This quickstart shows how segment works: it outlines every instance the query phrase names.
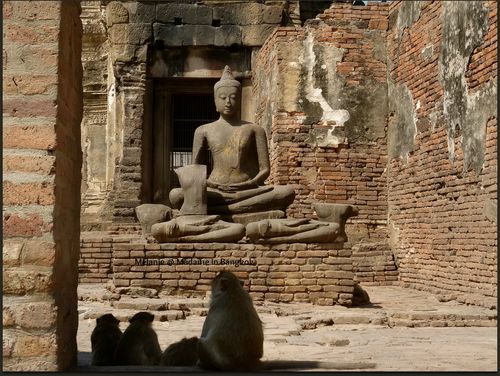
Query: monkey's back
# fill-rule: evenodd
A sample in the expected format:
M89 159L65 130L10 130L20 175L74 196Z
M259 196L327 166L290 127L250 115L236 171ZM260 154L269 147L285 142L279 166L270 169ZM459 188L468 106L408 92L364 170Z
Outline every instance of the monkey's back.
M161 349L159 345L156 333L149 325L150 324L138 321L130 324L122 335L115 352L115 362L121 365L158 365L161 355Z
M103 324L100 324L95 327L91 335L91 340L92 358L91 365L114 365L114 353L122 335L121 331L117 325L106 323Z
M217 299L218 301L211 305L204 326L200 340L215 348L223 359L219 360L219 367L222 369L250 369L257 365L263 354L263 343L264 339L263 335L262 324L254 307L250 297L247 292L242 289L236 292L228 291Z

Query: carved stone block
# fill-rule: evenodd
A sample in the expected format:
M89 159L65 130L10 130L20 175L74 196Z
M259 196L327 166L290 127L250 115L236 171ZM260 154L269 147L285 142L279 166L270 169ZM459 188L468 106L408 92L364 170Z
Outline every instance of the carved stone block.
M129 23L129 14L126 8L119 2L115 1L109 3L106 10L107 14L107 26L109 27L115 24Z
M187 4L169 3L167 4L158 4L156 10L156 18L158 22L174 23L176 18L179 19L182 24L197 25L212 25L212 9L206 6L194 4Z
M172 212L171 208L165 205L159 204L143 204L135 208L136 215L141 225L143 232L145 236L151 233L151 227L153 224L163 222L172 219Z
M313 203L312 206L316 212L320 221L335 223L339 224L339 233L337 239L337 241L347 242L348 239L345 230L345 225L348 218L358 215L359 212L357 207L352 205L344 204L322 203Z

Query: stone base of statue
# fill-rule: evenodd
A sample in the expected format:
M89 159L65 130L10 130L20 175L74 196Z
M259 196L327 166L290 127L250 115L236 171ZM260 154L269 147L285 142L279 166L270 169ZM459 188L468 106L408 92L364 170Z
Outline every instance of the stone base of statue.
M159 243L170 242L237 242L245 236L245 227L241 224L222 221L218 215L182 215L169 221L155 224L151 228L151 234Z
M285 218L285 212L281 210L271 210L269 211L258 212L252 213L239 214L225 215L221 215L221 219L231 222L238 223L245 225L249 224L249 223L267 219L278 219Z
M137 236L126 241L122 235L121 243L111 241L110 276L114 292L126 295L143 294L140 289L159 295L184 296L197 296L204 297L210 291L213 275L222 270L236 272L250 287L250 294L255 301L288 302L307 302L312 304L329 306L337 304L347 306L351 306L355 281L353 267L352 250L348 244L336 243L253 244L235 243L160 243L153 242L145 243L141 237Z
M271 243L275 244L284 243L331 243L335 241L339 232L339 225L335 223L329 223L306 219L266 219L260 221L247 224L246 229L246 236L254 243Z

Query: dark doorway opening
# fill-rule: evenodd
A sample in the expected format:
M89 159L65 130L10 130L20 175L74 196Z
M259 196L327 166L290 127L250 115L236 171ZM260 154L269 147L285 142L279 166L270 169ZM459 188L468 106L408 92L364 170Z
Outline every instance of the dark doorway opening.
M212 122L218 118L218 114L215 109L213 95L209 94L174 94L172 97L172 118L171 122L172 138L172 149L170 153L170 165L172 188L180 186L177 176L174 171L175 169L192 163L192 149L194 134L197 127L204 124ZM207 175L211 170L211 158L206 158L207 167Z
M153 194L152 202L170 205L168 194L172 188L180 186L174 169L187 165L192 163L192 149L194 133L197 127L218 119L213 97L213 86L217 80L213 79L180 79L159 80L155 83L154 98L154 118L151 141L152 147L151 169L153 173L151 185ZM207 175L211 172L211 157L206 155L205 162L208 166Z

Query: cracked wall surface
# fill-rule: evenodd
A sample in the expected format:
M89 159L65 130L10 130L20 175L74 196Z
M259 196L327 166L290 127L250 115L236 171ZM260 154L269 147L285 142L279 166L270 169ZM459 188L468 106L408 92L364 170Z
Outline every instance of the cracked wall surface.
M397 258L402 285L426 290L468 303L494 306L497 293L497 235L494 217L497 199L496 104L497 98L496 5L493 1L445 2L395 2L390 6L388 43L389 57L389 92L390 114L388 126L389 161L388 166L388 220L390 245Z
M268 39L258 54L254 76L254 91L257 103L256 122L266 129L270 141L271 175L268 181L275 184L292 184L296 191L296 199L287 212L290 217L315 217L311 204L315 201L356 204L360 209L360 216L351 219L353 241L366 240L380 241L380 250L385 236L386 212L385 172L386 158L387 78L385 35L388 22L388 6L381 4L362 8L335 3L315 20L310 20L301 28L281 27ZM376 277L386 281L397 277L397 272L386 276L383 271Z

